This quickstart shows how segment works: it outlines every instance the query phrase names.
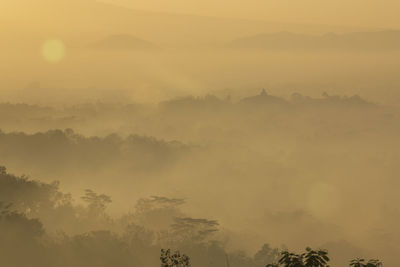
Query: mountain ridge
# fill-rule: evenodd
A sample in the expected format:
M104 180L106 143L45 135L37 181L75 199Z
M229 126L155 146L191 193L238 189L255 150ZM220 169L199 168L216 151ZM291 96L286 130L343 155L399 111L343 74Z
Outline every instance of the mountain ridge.
M172 13L164 13L133 9L114 4L91 0L79 1L75 0L69 1L62 0L58 2L41 0L35 2L22 0L17 2L9 0L5 0L6 9L0 9L2 19L18 24L24 32L35 33L41 28L41 35L73 36L77 38L87 38L81 35L77 36L77 32L97 33L92 42L100 37L121 32L138 36L151 42L164 43L196 44L223 43L243 35L253 35L265 31L271 32L276 31L292 31L318 33L330 31L348 31L352 28L334 26L310 25L283 23L258 20L239 19Z
M383 30L379 31L372 31L345 33L344 34L330 33L319 35L300 34L286 31L271 33L253 35L253 36L238 38L230 42L227 46L232 48L247 49L286 50L287 49L293 50L340 49L351 49L374 50L400 50L400 30Z

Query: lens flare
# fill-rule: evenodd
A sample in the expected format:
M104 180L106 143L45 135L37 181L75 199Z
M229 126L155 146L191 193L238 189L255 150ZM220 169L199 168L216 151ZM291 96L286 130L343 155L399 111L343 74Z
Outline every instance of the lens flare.
M60 40L52 39L54 40L48 40L44 42L41 49L41 53L45 61L52 63L55 63L59 62L65 57L66 53L66 49L64 43Z

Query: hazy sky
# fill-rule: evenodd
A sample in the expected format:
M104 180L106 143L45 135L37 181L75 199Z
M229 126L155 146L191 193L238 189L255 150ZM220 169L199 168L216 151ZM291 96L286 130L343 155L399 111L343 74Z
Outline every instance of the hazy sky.
M397 15L400 8L400 1L396 0L319 0L214 0L137 0L105 0L103 1L116 3L136 8L152 10L218 16L237 17L253 19L255 18L269 20L284 22L311 23L376 27L400 28L400 16Z

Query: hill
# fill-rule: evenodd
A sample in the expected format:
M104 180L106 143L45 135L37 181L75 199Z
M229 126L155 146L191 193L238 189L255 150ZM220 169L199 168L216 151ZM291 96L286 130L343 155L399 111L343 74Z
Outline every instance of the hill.
M109 36L106 38L97 42L90 46L91 48L105 50L150 50L155 49L158 47L156 45L152 44L153 43L141 39L131 35L123 34L119 34L121 35L113 35Z
M348 31L349 29L344 27L312 25L303 25L253 20L222 18L179 14L161 13L131 9L93 0L74 0L68 1L64 0L52 1L41 0L35 1L21 0L17 1L3 0L0 9L0 17L7 23L4 25L10 25L19 29L18 36L30 35L45 37L54 36L65 39L73 44L77 43L84 44L92 43L96 40L105 36L123 33L135 36L160 44L166 43L184 45L199 45L223 43L243 35L254 35L260 32L285 31L317 32L338 31ZM10 35L10 39L15 38L15 34Z
M299 34L288 32L280 32L268 34L263 34L240 38L235 40L228 44L228 47L242 49L254 49L277 50L400 50L400 31L390 30L392 31L358 32L342 34L336 34L332 33L321 35L315 35Z

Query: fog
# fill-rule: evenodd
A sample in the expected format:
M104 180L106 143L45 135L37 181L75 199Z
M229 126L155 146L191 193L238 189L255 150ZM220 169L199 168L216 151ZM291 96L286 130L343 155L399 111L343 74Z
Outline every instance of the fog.
M383 260L384 266L395 266L400 245L398 175L400 121L399 92L400 32L388 6L380 10L388 16L377 23L365 22L372 15L364 10L358 19L334 19L328 11L326 21L315 17L322 4L306 2L314 7L309 11L310 19L300 19L307 11L301 10L297 19L288 19L285 14L290 10L277 4L275 16L269 17L263 12L272 2L248 4L241 12L234 1L230 9L215 8L225 2L204 2L197 12L193 6L176 1L167 7L157 2L113 1L11 1L5 0L1 12L0 74L0 230L1 266L152 266L160 264L160 249L178 250L189 257L192 266L264 266L277 263L286 250L298 253L308 247L328 250L331 266L348 266L350 260L359 258Z

